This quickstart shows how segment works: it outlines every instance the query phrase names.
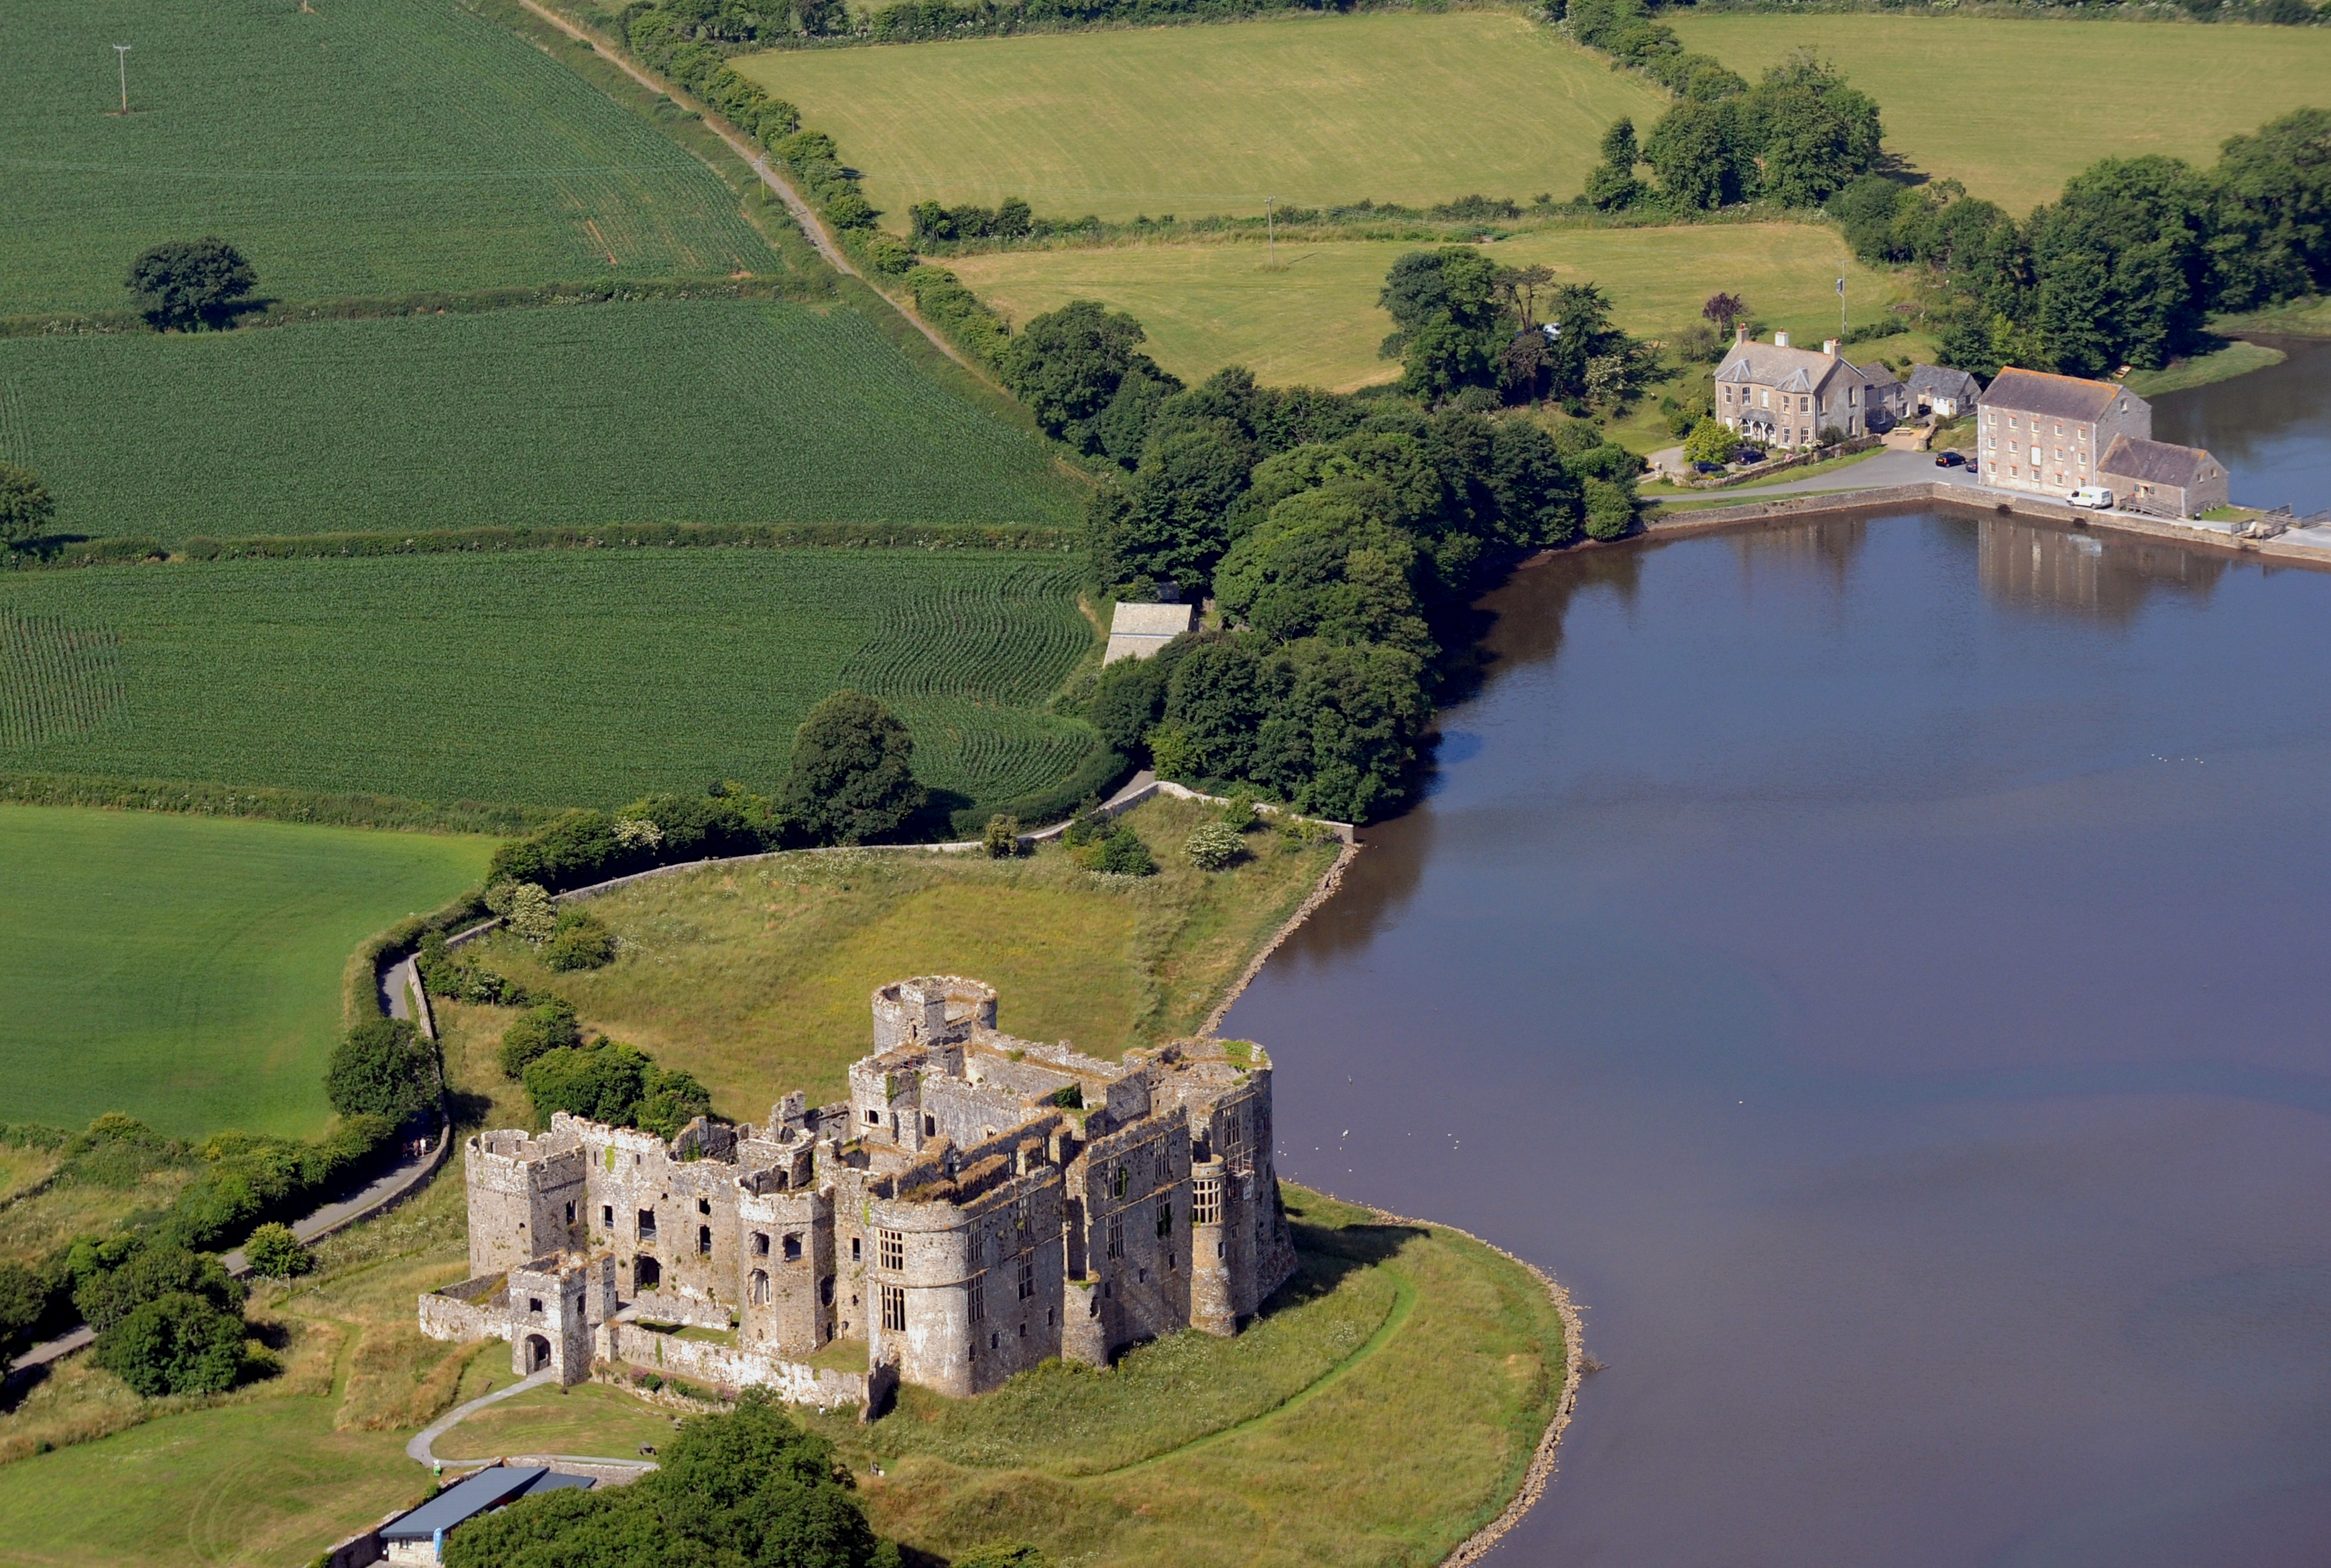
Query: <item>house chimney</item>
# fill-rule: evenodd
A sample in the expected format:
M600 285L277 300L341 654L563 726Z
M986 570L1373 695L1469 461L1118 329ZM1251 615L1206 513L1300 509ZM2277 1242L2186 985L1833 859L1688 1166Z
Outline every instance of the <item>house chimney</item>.
M1839 356L1841 339L1832 338L1824 340L1823 347L1823 353L1828 356L1834 359Z
M1776 331L1774 336L1774 342L1776 347L1790 347L1790 334L1785 331Z
M1736 324L1734 344L1736 347L1748 340L1749 333L1748 324L1745 320Z

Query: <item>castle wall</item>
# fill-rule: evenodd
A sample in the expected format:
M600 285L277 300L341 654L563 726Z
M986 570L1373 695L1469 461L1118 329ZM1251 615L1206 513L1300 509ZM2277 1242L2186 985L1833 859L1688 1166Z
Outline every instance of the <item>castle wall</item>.
M511 1270L508 1281L508 1330L512 1347L512 1370L522 1376L544 1370L554 1371L562 1385L587 1381L593 1358L592 1322L589 1310L594 1294L594 1275L612 1275L613 1260L604 1256L588 1262L553 1258Z
M475 1136L463 1144L464 1172L468 1200L470 1266L472 1276L500 1272L549 1252L578 1245L586 1218L582 1161L570 1138L528 1139L512 1133Z
M599 1327L595 1347L600 1360L633 1365L728 1388L767 1386L781 1401L831 1410L864 1402L868 1393L867 1374L812 1367L753 1349L737 1348L654 1333L629 1323L607 1323Z
M1185 1114L1177 1107L1168 1114L1096 1139L1070 1167L1081 1227L1083 1275L1098 1288L1080 1303L1099 1328L1080 1330L1080 1344L1099 1345L1097 1365L1124 1345L1178 1331L1189 1322L1191 1269L1189 1212L1190 1145Z
M1064 1261L1061 1240L1063 1175L1057 1166L1041 1165L964 1203L873 1200L870 1209L870 1358L896 1361L902 1379L962 1398L994 1387L1014 1373L1060 1354ZM885 1320L885 1291L896 1291L890 1321ZM884 1250L895 1243L895 1259Z
M806 1357L836 1336L833 1201L829 1192L785 1191L740 1196L737 1206L742 1278L739 1332L741 1344L759 1353Z

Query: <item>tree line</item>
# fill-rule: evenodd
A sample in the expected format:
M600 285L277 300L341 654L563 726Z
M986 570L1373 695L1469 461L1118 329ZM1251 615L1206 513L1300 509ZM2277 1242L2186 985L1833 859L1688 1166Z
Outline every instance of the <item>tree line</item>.
M1860 179L1841 192L1832 207L1855 253L1869 262L1917 265L1941 298L1939 347L1945 361L1987 377L2007 364L2085 375L2105 375L2123 365L2152 369L2207 345L2206 321L2212 313L2249 311L2331 289L2331 110L2305 108L2225 142L2217 163L2206 170L2163 155L2100 161L2069 180L2058 201L2039 207L2021 224L1995 204L1971 195L1955 180L1914 186L1879 176Z

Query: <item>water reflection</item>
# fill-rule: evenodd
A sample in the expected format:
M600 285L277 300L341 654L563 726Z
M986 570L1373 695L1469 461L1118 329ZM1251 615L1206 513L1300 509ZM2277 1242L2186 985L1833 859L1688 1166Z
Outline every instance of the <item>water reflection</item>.
M1760 568L1778 567L1788 574L1811 575L1837 589L1843 589L1852 565L1866 541L1869 519L1858 517L1786 525L1725 536L1741 565L1745 581L1753 581Z
M2021 607L2069 612L2126 626L2157 592L2189 594L2205 599L2226 568L2224 557L2198 554L2167 545L2036 526L2003 518L1984 518L1974 520L1978 576L1984 592L1995 601Z
M2223 382L2155 398L2155 438L2210 449L2228 469L2232 497L2241 503L2269 507L2288 505L2303 515L2331 507L2331 340L2260 337L2257 341L2284 351L2284 363Z

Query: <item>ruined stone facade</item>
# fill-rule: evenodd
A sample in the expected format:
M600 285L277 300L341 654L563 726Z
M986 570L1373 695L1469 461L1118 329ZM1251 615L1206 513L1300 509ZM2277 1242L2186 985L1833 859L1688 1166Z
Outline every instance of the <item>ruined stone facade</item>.
M471 1280L422 1298L422 1328L444 1338L508 1334L519 1372L552 1367L568 1383L586 1375L590 1359L637 1359L640 1319L733 1330L734 1346L691 1351L692 1365L723 1355L739 1381L802 1382L796 1364L839 1340L865 1344L868 1366L952 1395L978 1393L1052 1356L1103 1366L1123 1346L1188 1327L1230 1335L1293 1273L1295 1262L1271 1162L1270 1064L1260 1048L1240 1041L1177 1041L1113 1063L998 1032L995 992L977 981L936 975L880 987L872 997L874 1053L851 1067L848 1100L812 1109L796 1092L775 1107L766 1127L694 1122L672 1141L557 1114L544 1135L491 1131L465 1145Z

